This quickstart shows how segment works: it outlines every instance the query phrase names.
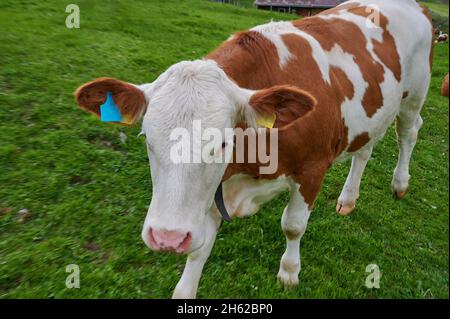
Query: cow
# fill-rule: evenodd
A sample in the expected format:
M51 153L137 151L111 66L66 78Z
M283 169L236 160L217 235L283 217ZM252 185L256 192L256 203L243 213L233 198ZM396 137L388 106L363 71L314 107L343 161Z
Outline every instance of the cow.
M200 60L180 62L170 67L152 83L137 85L110 78L100 78L82 85L75 93L77 102L82 108L99 116L107 95L111 94L126 123L134 123L142 119L142 133L145 137L153 185L153 195L142 230L143 241L152 250L187 254L185 269L173 293L173 298L195 298L203 267L212 249L217 232L224 218L252 216L264 204L281 192L288 191L291 197L281 217L281 227L286 239L286 249L281 258L277 279L287 287L297 286L301 267L299 245L327 170L336 161L352 157L351 168L337 202L336 212L341 215L348 215L355 209L362 176L375 144L382 138L391 124L395 122L399 148L398 162L393 173L391 188L396 197L403 198L408 191L410 159L423 122L420 113L429 89L432 63L433 29L429 11L412 0L352 0L312 17L293 21L270 22L233 35L216 49ZM174 129L182 127L193 134L193 120L202 120L202 126L221 130L243 128L266 128L266 134L277 130L278 162L276 172L260 174L261 163L226 161L222 163L173 163L169 155L173 141L169 138ZM234 140L229 138L211 148L211 154L221 154L234 148ZM270 125L259 124L258 119L272 118Z
M441 96L445 97L449 97L449 74L447 74L444 79L442 84L441 91Z
M441 31L440 30L435 41L435 43L444 43L448 41L448 34L446 33L444 33Z

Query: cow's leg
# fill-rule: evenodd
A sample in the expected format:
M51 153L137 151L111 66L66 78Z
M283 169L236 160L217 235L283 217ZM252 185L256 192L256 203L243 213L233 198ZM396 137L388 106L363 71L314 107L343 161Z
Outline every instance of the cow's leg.
M370 158L372 151L372 147L361 150L356 153L353 157L350 171L340 195L338 199L336 210L340 215L347 215L351 213L354 209L356 205L356 201L359 196L359 191L361 179L367 163Z
M408 191L410 175L409 174L409 164L413 150L417 141L418 133L423 123L423 121L419 113L411 111L409 112L401 112L397 118L396 124L396 128L399 147L400 150L397 165L394 172L392 183L392 192L399 198L403 198Z
M300 241L306 230L307 223L310 215L310 211L307 204L299 191L298 186L292 185L291 190L290 199L289 203L284 210L281 221L282 230L286 238L286 249L281 259L280 266L277 278L280 281L288 288L297 285L299 280L298 277L301 267L300 252Z
M203 267L211 252L221 220L216 212L211 211L206 217L205 226L205 241L203 246L199 249L188 255L187 261L181 278L177 284L173 294L171 298L178 299L190 299L195 298Z

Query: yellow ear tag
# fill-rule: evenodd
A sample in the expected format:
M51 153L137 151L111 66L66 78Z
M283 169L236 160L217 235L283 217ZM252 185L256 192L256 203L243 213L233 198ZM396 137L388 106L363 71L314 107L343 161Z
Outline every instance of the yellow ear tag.
M273 128L276 120L276 114L274 113L270 114L267 114L263 116L257 118L256 122L259 126L267 128Z

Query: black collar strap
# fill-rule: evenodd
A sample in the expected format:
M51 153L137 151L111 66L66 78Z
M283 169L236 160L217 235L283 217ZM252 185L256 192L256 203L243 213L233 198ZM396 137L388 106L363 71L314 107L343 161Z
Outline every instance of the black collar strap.
M226 222L231 222L231 218L228 213L225 206L223 196L222 183L220 183L217 189L214 197L215 203L218 209L224 220L228 221Z

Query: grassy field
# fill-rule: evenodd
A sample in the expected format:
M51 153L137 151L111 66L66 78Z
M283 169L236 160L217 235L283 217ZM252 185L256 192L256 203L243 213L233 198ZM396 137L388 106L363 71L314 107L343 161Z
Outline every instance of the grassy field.
M65 3L58 1L20 1L2 0L0 6L0 198L0 298L113 298L165 298L170 296L184 266L185 257L154 253L146 248L139 235L151 196L151 183L144 141L137 137L139 126L130 128L104 124L77 108L72 93L78 85L98 76L111 76L134 83L150 82L170 65L181 60L199 58L215 47L233 32L275 19L286 19L290 16L199 1L77 1L81 10L81 29L65 28ZM288 203L286 194L267 204L257 216L223 225L200 283L198 298L449 298L448 132L448 100L439 96L441 81L448 68L448 45L440 45L436 48L432 86L423 112L424 124L411 166L411 190L403 201L394 200L390 192L390 183L397 156L395 133L391 128L385 138L376 148L364 176L357 211L347 219L335 215L335 204L349 168L349 163L336 165L329 172L302 242L302 269L299 287L288 291L276 284L276 275L286 242L280 228L281 209ZM379 265L382 275L379 290L365 288L366 266L372 263ZM67 264L78 264L81 272L81 289L66 289ZM24 207L32 213L27 222L20 222L18 211ZM124 144L119 137L121 131L128 137Z
M449 15L449 6L448 1L434 0L426 0L424 1L419 1L422 3L427 6L433 11L436 13L440 14L440 15L448 17Z

